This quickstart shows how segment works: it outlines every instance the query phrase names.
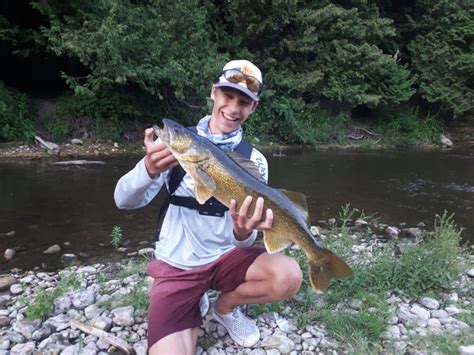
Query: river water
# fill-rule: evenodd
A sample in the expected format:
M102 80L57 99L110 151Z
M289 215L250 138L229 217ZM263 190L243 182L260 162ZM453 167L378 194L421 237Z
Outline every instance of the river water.
M0 235L14 230L14 236L0 236L0 253L9 247L17 250L15 257L7 262L1 255L0 272L15 268L30 269L36 266L55 268L61 265L60 256L64 253L87 253L89 257L81 260L89 262L110 260L120 258L120 254L112 247L101 247L99 243L110 244L110 235L114 226L122 227L123 240L129 240L134 250L142 240L152 247L159 199L144 208L130 211L118 210L113 203L113 192L117 179L134 166L141 157L131 156L107 159L105 165L69 166L52 165L52 161L0 161ZM378 217L381 222L398 226L402 221L411 226L423 221L432 230L435 215L447 211L454 214L454 221L464 229L462 236L465 241L474 245L474 155L470 152L420 152L416 151L378 152L323 151L317 150L285 150L283 155L270 150L265 152L270 166L270 185L304 193L308 196L308 205L312 222L338 216L342 206L348 204L370 215ZM43 250L55 243L62 247L60 254L44 255ZM70 247L62 246L69 241Z

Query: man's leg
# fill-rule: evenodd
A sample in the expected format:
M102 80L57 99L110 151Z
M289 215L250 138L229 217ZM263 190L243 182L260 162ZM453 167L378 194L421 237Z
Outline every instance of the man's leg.
M164 337L154 344L149 350L149 354L152 355L181 354L186 355L194 355L196 347L198 335L198 328L193 328L191 329L186 329L182 331L176 332Z
M258 256L248 269L245 277L245 281L232 291L220 294L215 306L217 311L221 314L225 314L229 313L236 307L243 304L259 304L288 299L298 292L302 282L302 273L298 264L294 259L279 253L273 254L263 253Z

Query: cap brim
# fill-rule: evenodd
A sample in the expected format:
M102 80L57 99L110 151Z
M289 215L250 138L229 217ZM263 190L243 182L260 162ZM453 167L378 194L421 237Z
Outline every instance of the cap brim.
M241 85L234 83L217 83L213 85L216 87L227 87L235 89L240 91L248 96L253 100L258 102L260 98L257 94L251 91L247 88Z

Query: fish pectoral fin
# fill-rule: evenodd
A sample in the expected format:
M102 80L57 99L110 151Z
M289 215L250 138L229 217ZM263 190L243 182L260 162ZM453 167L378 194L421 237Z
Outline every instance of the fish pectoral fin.
M263 233L264 244L266 249L269 254L275 253L280 251L291 245L292 242L288 237L276 234L274 231L270 230L265 230Z
M214 179L206 172L205 168L199 167L195 170L196 175L195 184L194 190L196 199L200 204L204 204L212 195L216 188L216 184Z
M194 191L196 199L201 205L205 203L211 196L212 198L212 194L208 187L200 181L196 180L195 183Z
M301 193L289 190L281 189L279 190L293 203L300 213L305 221L306 221L307 225L311 224L308 210L307 201L306 195L305 195Z

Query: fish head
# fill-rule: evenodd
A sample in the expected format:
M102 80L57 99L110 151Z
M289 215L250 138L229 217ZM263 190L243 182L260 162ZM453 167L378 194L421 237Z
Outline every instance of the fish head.
M200 137L189 129L174 121L169 119L163 119L163 128L160 128L156 125L153 126L155 133L161 140L171 151L176 158L181 163L195 164L200 163L208 159L207 156L205 147L201 142Z

